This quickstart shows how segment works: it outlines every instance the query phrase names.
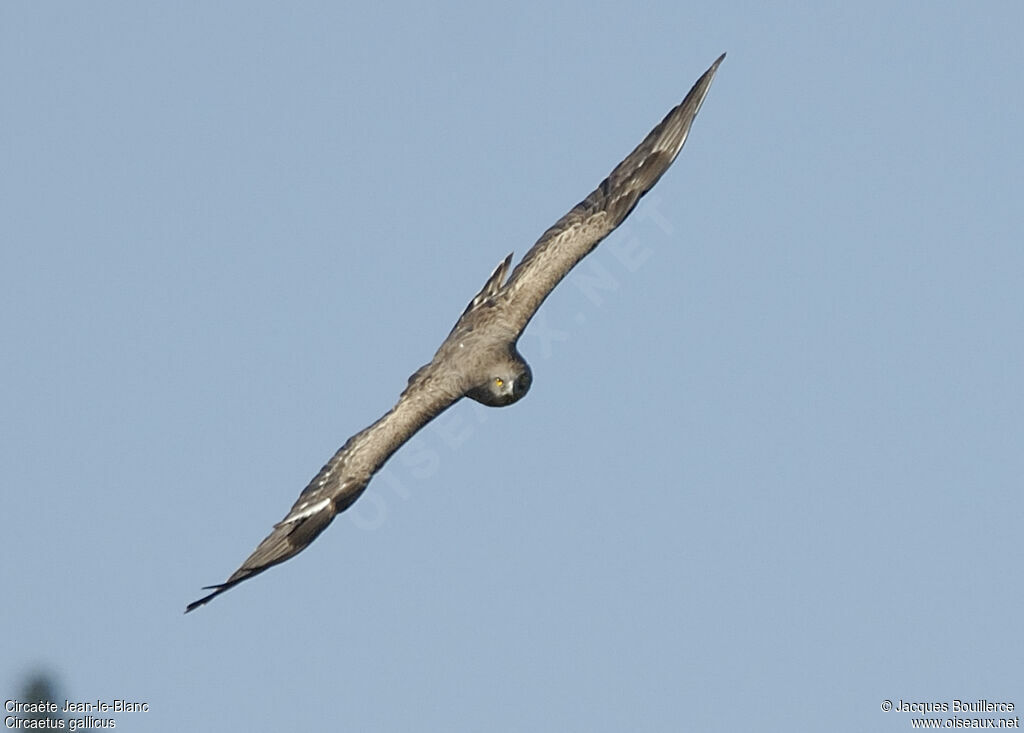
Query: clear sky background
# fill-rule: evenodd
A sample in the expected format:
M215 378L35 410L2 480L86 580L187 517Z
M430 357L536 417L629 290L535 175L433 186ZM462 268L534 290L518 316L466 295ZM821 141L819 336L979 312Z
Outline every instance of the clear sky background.
M484 10L476 3L5 3L0 7L0 215L0 488L2 492L0 693L15 698L26 674L49 671L66 698L147 701L150 712L116 715L118 730L907 731L911 715L880 710L881 701L1024 700L1022 607L1024 443L1023 6L1019 3L522 3ZM637 211L557 289L519 343L536 377L528 398L505 410L461 402L400 450L358 503L304 553L185 617L184 605L227 577L286 512L309 479L349 436L385 413L504 255L523 252L645 136L721 52L729 52L679 159Z

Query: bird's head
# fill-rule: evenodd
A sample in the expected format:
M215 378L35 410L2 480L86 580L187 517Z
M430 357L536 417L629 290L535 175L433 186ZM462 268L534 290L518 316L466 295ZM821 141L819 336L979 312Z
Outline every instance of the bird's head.
M484 370L485 378L483 382L467 392L468 397L487 406L498 407L508 405L518 401L527 393L532 383L532 372L529 366L517 351L513 351L508 357L488 364Z

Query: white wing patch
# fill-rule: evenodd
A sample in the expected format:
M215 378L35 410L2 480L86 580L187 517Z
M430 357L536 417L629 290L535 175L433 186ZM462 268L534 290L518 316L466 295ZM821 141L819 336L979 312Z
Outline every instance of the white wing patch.
M313 515L324 509L331 504L331 498L328 497L309 505L304 506L288 515L280 524L283 525L295 522Z

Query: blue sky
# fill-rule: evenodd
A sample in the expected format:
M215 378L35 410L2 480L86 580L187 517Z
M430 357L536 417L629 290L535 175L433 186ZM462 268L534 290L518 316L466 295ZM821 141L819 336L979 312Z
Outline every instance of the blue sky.
M67 698L147 701L150 712L118 714L117 727L138 731L329 729L368 731L442 730L907 730L911 714L880 711L881 701L1023 700L1021 591L1024 449L1021 85L1023 11L1018 3L647 4L394 5L8 2L0 10L2 121L0 288L0 489L3 507L0 690L9 699L31 670L51 671ZM724 50L728 53L681 157L631 218L557 289L519 343L536 380L526 400L503 410L461 402L399 452L356 504L306 552L185 617L183 606L238 566L337 447L388 409L498 262L512 249L520 257L546 228L597 185Z

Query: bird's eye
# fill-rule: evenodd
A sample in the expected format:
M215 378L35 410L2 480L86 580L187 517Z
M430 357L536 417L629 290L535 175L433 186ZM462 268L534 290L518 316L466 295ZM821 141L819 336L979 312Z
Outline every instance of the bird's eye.
M500 378L496 377L495 379L495 383L497 387L502 387L504 383L504 381Z

